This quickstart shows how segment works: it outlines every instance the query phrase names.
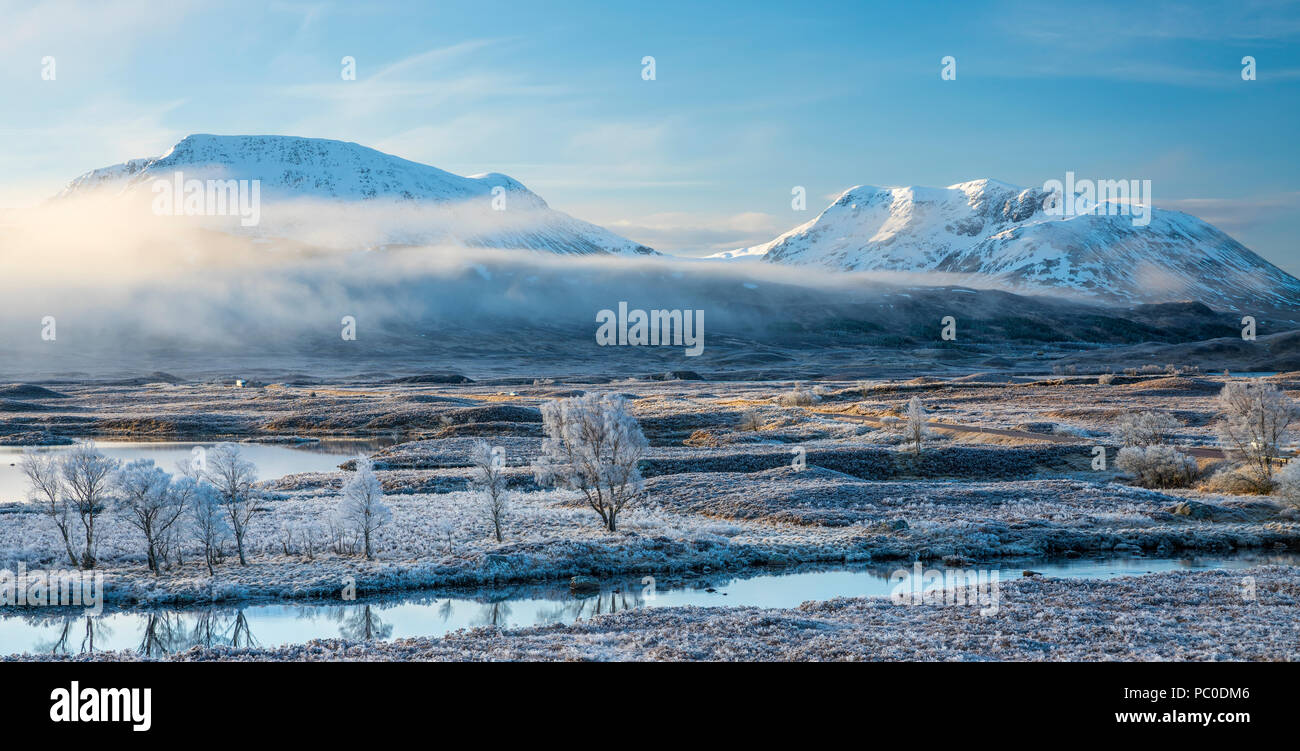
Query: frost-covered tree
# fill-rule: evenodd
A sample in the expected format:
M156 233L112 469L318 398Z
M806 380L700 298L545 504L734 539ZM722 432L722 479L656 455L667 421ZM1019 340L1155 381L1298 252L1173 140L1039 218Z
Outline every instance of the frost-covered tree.
M1297 405L1276 386L1260 381L1247 382L1232 382L1225 384L1218 397L1220 417L1218 428L1220 439L1229 455L1241 463L1244 474L1258 490L1267 492L1273 485L1274 460L1281 455L1281 448L1286 440L1290 426L1300 415Z
M913 451L919 454L926 438L932 434L927 424L927 413L919 397L913 396L910 400L907 407L903 431L906 442L912 445Z
M157 576L160 572L158 557L159 547L174 524L181 518L197 484L189 478L176 479L169 473L156 466L152 459L140 459L128 463L114 475L113 482L118 510L128 523L142 533L145 541L148 567Z
M1115 437L1125 447L1135 446L1139 447L1168 444L1174 431L1181 427L1181 423L1171 416L1160 412L1146 411L1135 413L1127 413L1120 417L1116 424Z
M222 547L231 535L226 510L223 506L220 493L212 486L204 482L198 482L195 486L189 505L188 528L191 538L197 542L203 551L205 561L210 576L215 575L215 566L221 555Z
M618 515L641 500L644 494L644 481L637 466L649 445L637 421L627 412L625 400L621 396L606 394L588 394L549 402L541 407L546 436L542 448L542 455L534 465L538 482L580 491L591 508L600 516L607 530L616 532Z
M1190 486L1196 478L1198 469L1195 459L1180 452L1170 446L1157 444L1146 446L1129 446L1121 448L1117 456L1116 465L1119 469L1133 476L1139 485L1151 488L1177 488Z
M54 454L26 449L20 463L20 470L27 479L30 486L28 498L31 503L38 505L42 512L54 523L60 534L71 566L76 567L80 565L79 557L73 548L72 537L74 512L65 488L60 463Z
M485 518L492 524L497 543L503 541L503 522L508 511L509 497L506 486L504 455L496 453L487 441L477 439L471 448L471 484L478 498L479 505Z
M121 463L107 457L90 441L82 441L58 458L63 483L74 511L78 516L85 534L85 547L81 559L81 568L92 569L96 564L96 520L106 507L109 500L111 479Z
M197 481L205 482L214 487L234 538L239 559L241 565L247 565L245 550L245 538L248 526L260 495L255 487L257 470L253 462L243 458L237 445L229 443L221 443L206 452L205 459L200 465L190 465L185 469Z
M372 560L372 537L379 528L391 521L392 516L391 511L383 502L383 487L374 472L372 459L364 455L358 455L355 461L355 470L345 483L342 490L342 498L338 511L339 518L358 532L363 537L363 549L366 560Z
M1276 492L1283 501L1292 507L1300 508L1300 459L1293 459L1275 476Z

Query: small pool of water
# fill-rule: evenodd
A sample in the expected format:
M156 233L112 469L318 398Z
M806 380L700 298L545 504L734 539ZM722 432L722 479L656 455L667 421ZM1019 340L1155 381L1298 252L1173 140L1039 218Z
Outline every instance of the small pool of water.
M360 452L370 453L378 449L396 443L395 439L349 439L343 438L291 444L237 443L243 456L257 464L259 480L269 480L300 472L320 472L337 470L337 465ZM178 462L188 462L195 447L211 448L217 442L126 441L96 440L96 445L105 455L125 462L141 458L152 459L157 465L170 472L175 472ZM18 467L25 447L0 446L0 502L24 501L29 484ZM54 453L68 450L71 446L40 446L33 450Z
M459 592L421 591L347 602L308 602L111 612L95 617L67 611L4 613L0 617L0 653L68 653L129 649L157 656L197 646L273 646L301 643L317 638L383 639L441 636L455 629L491 625L506 628L569 622L599 614L641 608L684 606L750 606L788 609L810 600L826 600L842 596L888 596L896 585L890 575L900 569L913 570L907 563L893 563L707 575L669 582L660 580L652 590L641 576L606 580L599 594L571 595L565 582ZM996 563L1000 583L1017 579L1028 569L1053 577L1099 579L1175 570L1236 569L1267 564L1300 565L1300 553L1244 552L1232 555L1173 558L1121 557L1035 560ZM943 569L936 561L925 569Z

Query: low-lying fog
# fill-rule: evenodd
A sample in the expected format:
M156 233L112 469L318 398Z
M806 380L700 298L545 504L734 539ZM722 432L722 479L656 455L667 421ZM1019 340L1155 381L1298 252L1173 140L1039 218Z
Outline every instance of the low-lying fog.
M884 344L903 335L938 341L942 317L1006 316L1008 304L1038 315L1068 316L1082 309L1077 304L935 286L975 283L955 276L833 273L750 262L714 262L666 257L561 256L545 252L463 246L463 240L552 230L544 211L492 211L477 205L414 210L409 206L296 202L262 207L260 226L241 230L237 218L156 216L134 199L97 198L55 200L39 209L9 214L0 230L0 379L172 372L226 374L238 367L310 366L352 373L399 363L401 371L438 370L442 361L513 360L526 370L532 360L552 371L577 358L600 358L617 349L630 373L721 364L721 358L769 346L783 351ZM597 347L598 312L618 309L621 301L630 309L703 311L704 352L691 358L683 346ZM428 245L395 244L393 239L430 240Z

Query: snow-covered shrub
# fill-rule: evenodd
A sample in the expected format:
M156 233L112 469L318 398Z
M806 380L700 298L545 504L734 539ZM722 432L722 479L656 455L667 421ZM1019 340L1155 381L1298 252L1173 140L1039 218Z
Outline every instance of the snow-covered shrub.
M1297 405L1275 385L1260 381L1250 382L1232 382L1225 384L1218 397L1220 416L1218 430L1221 441L1230 456L1241 464L1244 473L1255 485L1258 492L1268 492L1273 486L1274 460L1281 455L1281 449L1289 433L1289 427L1300 415Z
M1180 452L1172 447L1163 445L1152 445L1148 446L1128 446L1120 449L1116 462L1118 468L1134 477L1137 484L1153 488L1180 488L1190 486L1197 476L1197 465L1195 459Z
M207 451L203 462L182 467L197 481L205 482L215 489L234 538L239 559L241 565L247 565L245 546L246 531L260 496L255 486L257 475L256 465L242 457L239 447L230 443L221 443Z
M356 456L355 470L345 483L342 490L342 497L338 510L339 518L362 536L365 559L369 560L373 558L372 538L377 530L392 520L391 510L384 504L382 487L373 470L373 462L364 454Z
M1275 476L1276 493L1284 503L1296 508L1300 508L1300 459L1293 459L1280 471Z
M755 411L747 411L740 416L738 427L739 430L750 432L759 431L762 427L762 419Z
M471 487L476 491L484 517L492 527L497 542L503 542L503 526L509 505L509 496L505 474L504 451L499 448L495 449L486 441L477 439L471 450Z
M1258 494L1260 490L1256 480L1241 466L1224 463L1212 472L1200 489L1207 492L1231 494Z
M617 517L622 510L633 506L644 497L644 483L638 465L648 448L648 443L637 421L627 411L625 398L610 394L589 394L548 402L541 407L546 438L542 446L542 455L534 464L537 481L543 485L551 484L580 491L588 504L600 517L609 531L616 531Z
M1098 379L1098 385L1110 385L1114 382L1115 374L1111 373L1106 373L1100 375Z
M931 432L927 424L927 413L919 397L914 396L909 400L905 416L905 421L903 430L906 442L910 444L914 453L920 454L922 445Z
M1115 432L1116 438L1124 447L1140 447L1167 444L1172 435L1181 425L1174 417L1159 412L1147 411L1138 413L1128 413L1120 417L1117 422Z
M176 479L171 474L156 466L152 459L140 459L130 462L113 476L112 484L116 493L117 509L121 516L144 537L147 565L155 575L159 575L159 549L173 527L181 518L197 487L197 483L189 478Z
M810 406L821 401L821 397L811 390L803 389L797 384L790 391L782 393L775 397L775 401L778 405L787 407L802 406Z

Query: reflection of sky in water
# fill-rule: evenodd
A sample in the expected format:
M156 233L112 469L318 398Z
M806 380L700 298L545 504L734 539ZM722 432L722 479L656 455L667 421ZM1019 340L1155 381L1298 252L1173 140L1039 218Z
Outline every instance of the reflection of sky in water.
M898 568L913 572L910 564L867 566L732 578L724 575L670 586L661 583L653 599L647 597L640 577L607 582L600 596L570 596L563 584L523 586L441 598L426 592L341 603L268 604L195 610L109 613L94 620L91 629L94 650L143 649L158 654L199 645L272 646L304 642L314 638L384 639L442 635L456 629L490 625L518 627L575 620L639 607L704 606L751 606L788 609L809 600L825 600L840 596L887 596L894 588L889 575ZM1172 570L1231 569L1270 563L1300 565L1300 554L1247 553L1231 557L1081 559L1003 563L998 578L1004 582L1020 577L1026 568L1051 576L1078 578L1106 578ZM27 611L32 615L0 617L0 655L18 652L85 651L90 647L86 616Z
M293 473L335 471L340 463L362 451L370 452L395 442L391 439L332 439L298 444L237 443L243 456L257 464L260 480L274 479ZM169 472L175 472L178 462L188 462L195 447L211 448L216 442L149 442L96 440L96 446L109 457L125 462L137 459L153 459L156 464ZM28 485L18 466L24 447L0 446L0 502L20 501L25 499ZM67 450L68 446L35 447L36 451L55 452Z

